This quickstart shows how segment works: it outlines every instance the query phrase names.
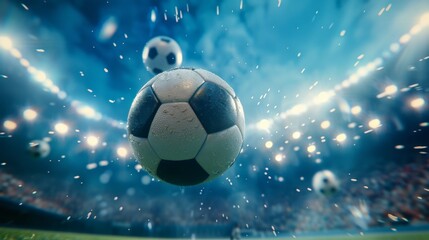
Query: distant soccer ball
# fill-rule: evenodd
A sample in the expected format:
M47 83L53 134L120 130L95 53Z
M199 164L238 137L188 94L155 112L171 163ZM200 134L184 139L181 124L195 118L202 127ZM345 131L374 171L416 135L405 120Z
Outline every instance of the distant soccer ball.
M159 36L154 38L147 42L143 50L142 57L147 70L155 74L158 74L164 71L179 67L181 66L183 57L182 52L180 47L176 41L169 37L163 36Z
M323 195L328 196L332 195L339 191L339 183L336 177L331 171L327 170L323 170L316 173L313 177L313 178L312 182L314 191Z
M142 87L135 98L130 109L127 128L130 142L136 157L150 174L166 182L177 185L193 185L208 181L220 175L233 164L241 149L243 141L245 120L242 106L234 91L226 82L216 75L203 69L182 69L167 71L157 75Z
M50 151L50 147L48 143L46 141L40 140L34 140L30 142L28 147L27 149L31 156L35 157L36 158L44 158L49 155Z

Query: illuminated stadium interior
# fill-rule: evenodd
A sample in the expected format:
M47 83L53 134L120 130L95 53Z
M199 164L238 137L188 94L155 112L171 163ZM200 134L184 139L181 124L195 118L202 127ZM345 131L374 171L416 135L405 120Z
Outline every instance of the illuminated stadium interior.
M0 7L0 239L43 238L52 231L57 232L51 239L89 239L96 234L102 239L135 237L150 238L278 238L335 239L348 236L408 239L428 239L429 232L429 2L424 0L399 1L340 0L324 1L238 0L218 1L94 0L22 1L2 0ZM180 101L191 109L195 122L171 124L170 133L185 132L183 136L167 138L155 128L170 121L158 116ZM203 165L204 154L229 157L216 158L217 162ZM187 80L186 90L177 90L172 81ZM197 69L205 69L220 77L225 82ZM141 94L143 103L133 103L137 94ZM163 70L168 65L187 69ZM228 122L228 111L234 111L234 119ZM146 131L144 136L135 136L135 130ZM189 94L185 100L170 100L179 97ZM152 155L160 162L152 166ZM170 44L171 53L161 47ZM133 104L137 112L130 118ZM239 228L239 235L234 235L234 227ZM188 155L188 146L196 152ZM316 179L315 174L328 169ZM156 49L149 46L151 39Z

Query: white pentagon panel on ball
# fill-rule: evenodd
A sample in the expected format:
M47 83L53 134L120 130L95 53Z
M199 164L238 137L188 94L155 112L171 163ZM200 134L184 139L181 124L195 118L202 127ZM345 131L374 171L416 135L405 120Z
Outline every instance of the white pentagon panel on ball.
M227 129L216 133L209 134L203 146L196 157L197 161L206 172L210 174L210 179L221 174L229 168L233 164L241 149L243 141L239 128L235 125Z
M162 103L177 102L187 102L191 98L194 93L204 82L200 75L189 69L176 69L173 71L166 71L156 76L160 76L154 81L152 86L158 98Z
M156 75L145 84L142 88L144 88L148 86L152 86L154 82L160 80L158 79L162 79L166 78L166 75L160 74L158 74Z
M177 103L170 103L162 104L158 110L152 122L149 132L148 138L151 145L158 156L164 160L181 160L194 159L206 138L207 136L206 132L189 104L184 102L179 102Z
M243 138L244 138L245 132L245 119L244 110L242 105L237 96L236 98L234 98L237 108L237 119L236 124L240 130L241 133Z
M221 78L215 74L206 70L202 69L194 69L194 71L198 73L205 81L212 82L219 85L223 88L233 97L236 97L235 92L231 86L225 81Z
M152 175L156 176L156 172L159 164L161 160L154 151L151 146L147 138L140 138L129 135L129 140L131 144L134 154L136 157L140 162L144 169L150 173Z

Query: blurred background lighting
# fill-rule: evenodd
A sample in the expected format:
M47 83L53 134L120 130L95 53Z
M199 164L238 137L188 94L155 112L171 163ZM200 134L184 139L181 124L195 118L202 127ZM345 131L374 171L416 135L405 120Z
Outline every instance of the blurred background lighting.
M335 139L337 139L335 140L339 142L343 142L347 139L347 135L344 133L340 133L342 134L338 134Z
M310 153L312 153L316 151L316 146L315 145L311 145L307 147L307 151Z
M355 106L351 108L351 113L354 115L359 115L360 114L362 110L360 106Z
M7 37L1 36L0 39L0 47L4 48L4 49L8 50L12 49L13 46L12 41L11 39Z
M299 115L307 111L307 106L304 104L297 104L299 105L295 105L289 112L290 114L295 115Z
M423 14L421 18L420 19L420 24L424 27L429 26L429 12L428 12L424 14Z
M37 81L42 82L46 81L47 77L45 73L46 72L40 71L36 71L38 72L34 75L36 76L34 76Z
M410 106L415 109L418 109L424 106L425 102L423 98L416 98L410 101Z
M15 48L11 48L13 49L10 49L10 52L12 56L18 59L21 59L22 57L21 53L20 52L20 51Z
M295 131L294 133L293 131L292 138L295 139L299 139L301 137L301 133L299 131Z
M92 108L88 106L82 106L84 107L79 107L77 110L77 111L79 114L84 116L88 118L94 118L96 114L95 110Z
M116 33L118 26L117 22L115 17L109 17L104 23L100 31L99 36L98 36L100 40L105 40L109 39Z
M17 123L11 120L7 120L5 121L4 121L3 125L6 130L11 131L15 130L17 127Z
M95 135L91 135L87 137L86 141L87 145L91 147L95 147L99 144L99 140L98 137L94 136Z
M275 161L280 162L283 160L283 155L281 154L276 154L275 157Z
M35 110L28 108L30 109L27 109L23 111L23 115L24 119L28 121L32 121L36 119L38 114L37 113Z
M118 157L122 158L126 158L128 154L128 150L124 147L118 147L116 152Z
M397 86L393 85L390 85L385 88L385 93L388 95L392 95L396 93L398 89Z
M68 133L69 129L68 125L67 125L64 123L60 122L55 124L54 128L56 132L63 135Z
M368 126L373 129L377 128L381 126L381 123L379 119L373 119L368 122Z
M320 126L321 126L322 129L326 129L330 127L330 121L326 120L322 122Z
M272 148L273 144L273 142L272 141L269 141L265 142L265 147L268 149Z
M272 124L272 121L267 119L263 119L257 123L257 128L261 130L264 130L268 131L270 128Z

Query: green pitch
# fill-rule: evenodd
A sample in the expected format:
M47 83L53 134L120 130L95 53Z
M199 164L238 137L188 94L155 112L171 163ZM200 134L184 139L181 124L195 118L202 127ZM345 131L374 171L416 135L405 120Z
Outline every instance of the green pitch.
M37 240L129 240L146 239L155 240L158 238L152 238L109 236L85 234L70 233L60 232L54 232L34 230L27 230L7 228L0 228L0 240L22 240L26 239ZM300 237L296 239L311 240L358 240L429 240L429 232L411 232L409 233L400 233L378 234L374 234L362 236L342 236L320 237ZM271 238L276 240L287 239L293 239L291 238Z

